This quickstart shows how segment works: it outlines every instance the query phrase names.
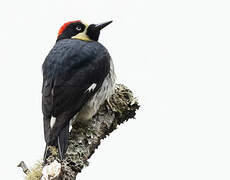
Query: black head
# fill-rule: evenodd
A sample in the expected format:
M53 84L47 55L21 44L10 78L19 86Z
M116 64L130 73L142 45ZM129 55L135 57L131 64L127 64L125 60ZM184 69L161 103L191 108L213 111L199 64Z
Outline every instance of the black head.
M99 24L92 24L88 26L88 25L83 23L80 21L72 21L64 24L60 29L58 35L57 41L64 39L69 39L73 38L82 40L87 41L98 41L100 33L101 28L102 29L111 23L112 21L107 22Z

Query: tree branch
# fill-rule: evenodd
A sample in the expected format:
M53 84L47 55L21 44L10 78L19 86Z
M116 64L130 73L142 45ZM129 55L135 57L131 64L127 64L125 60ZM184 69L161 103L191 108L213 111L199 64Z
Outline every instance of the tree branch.
M30 171L24 161L21 161L17 166L17 167L21 167L24 173L26 174L30 173Z
M104 103L100 108L96 115L89 122L82 124L84 122L78 122L74 124L70 134L69 144L67 152L63 161L61 163L58 158L58 154L56 148L50 146L49 151L51 152L51 156L48 157L47 162L42 171L43 175L42 179L47 180L52 180L56 179L65 180L75 180L77 175L84 167L88 165L88 160L98 147L100 144L101 139L103 139L113 131L117 126L131 118L134 118L136 111L139 107L137 100L133 95L131 91L123 85L118 84L116 88L115 94L111 97L109 101ZM29 177L33 172L33 170L28 174L26 178L28 180L37 180Z

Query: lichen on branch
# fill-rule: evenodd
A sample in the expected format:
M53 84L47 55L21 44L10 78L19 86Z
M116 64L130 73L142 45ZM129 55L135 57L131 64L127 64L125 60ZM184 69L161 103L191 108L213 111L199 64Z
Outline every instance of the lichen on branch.
M133 95L133 94L128 88L121 84L117 84L115 92L108 101L107 101L102 105L97 113L91 120L86 123L77 122L74 124L70 133L69 144L64 160L62 162L58 159L58 155L57 150L52 147L49 147L51 154L47 159L47 163L43 168L43 179L45 180L45 176L44 173L49 173L44 170L49 165L55 162L57 167L58 166L57 162L59 162L61 166L61 170L60 172L56 170L57 174L50 172L51 175L45 175L47 176L46 180L52 180L56 179L65 180L75 180L78 173L86 166L88 166L88 160L98 147L102 138L103 139L108 135L114 130L122 123L130 119L135 117L136 111L139 107L138 101ZM28 178L33 174L33 170L26 176L26 180L36 180L41 178Z

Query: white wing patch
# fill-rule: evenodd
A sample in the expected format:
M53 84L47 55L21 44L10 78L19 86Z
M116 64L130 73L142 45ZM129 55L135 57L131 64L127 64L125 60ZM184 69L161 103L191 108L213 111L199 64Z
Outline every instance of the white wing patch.
M50 125L51 129L52 129L56 121L56 118L52 116L50 121Z
M85 92L89 91L87 92L89 92L94 90L97 84L95 83L93 83Z

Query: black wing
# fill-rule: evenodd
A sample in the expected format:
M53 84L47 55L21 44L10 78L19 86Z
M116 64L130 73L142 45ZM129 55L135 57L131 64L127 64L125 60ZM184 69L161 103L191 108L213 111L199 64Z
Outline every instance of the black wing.
M43 77L42 100L42 106L44 117L44 124L45 138L47 143L56 139L61 130L68 124L70 120L95 93L101 86L110 69L110 57L108 52L99 42L86 42L79 40L70 40L63 40L58 42L51 51L43 64ZM56 117L56 121L52 129L50 127L50 120L51 116ZM95 82L96 86L92 91L86 90Z

